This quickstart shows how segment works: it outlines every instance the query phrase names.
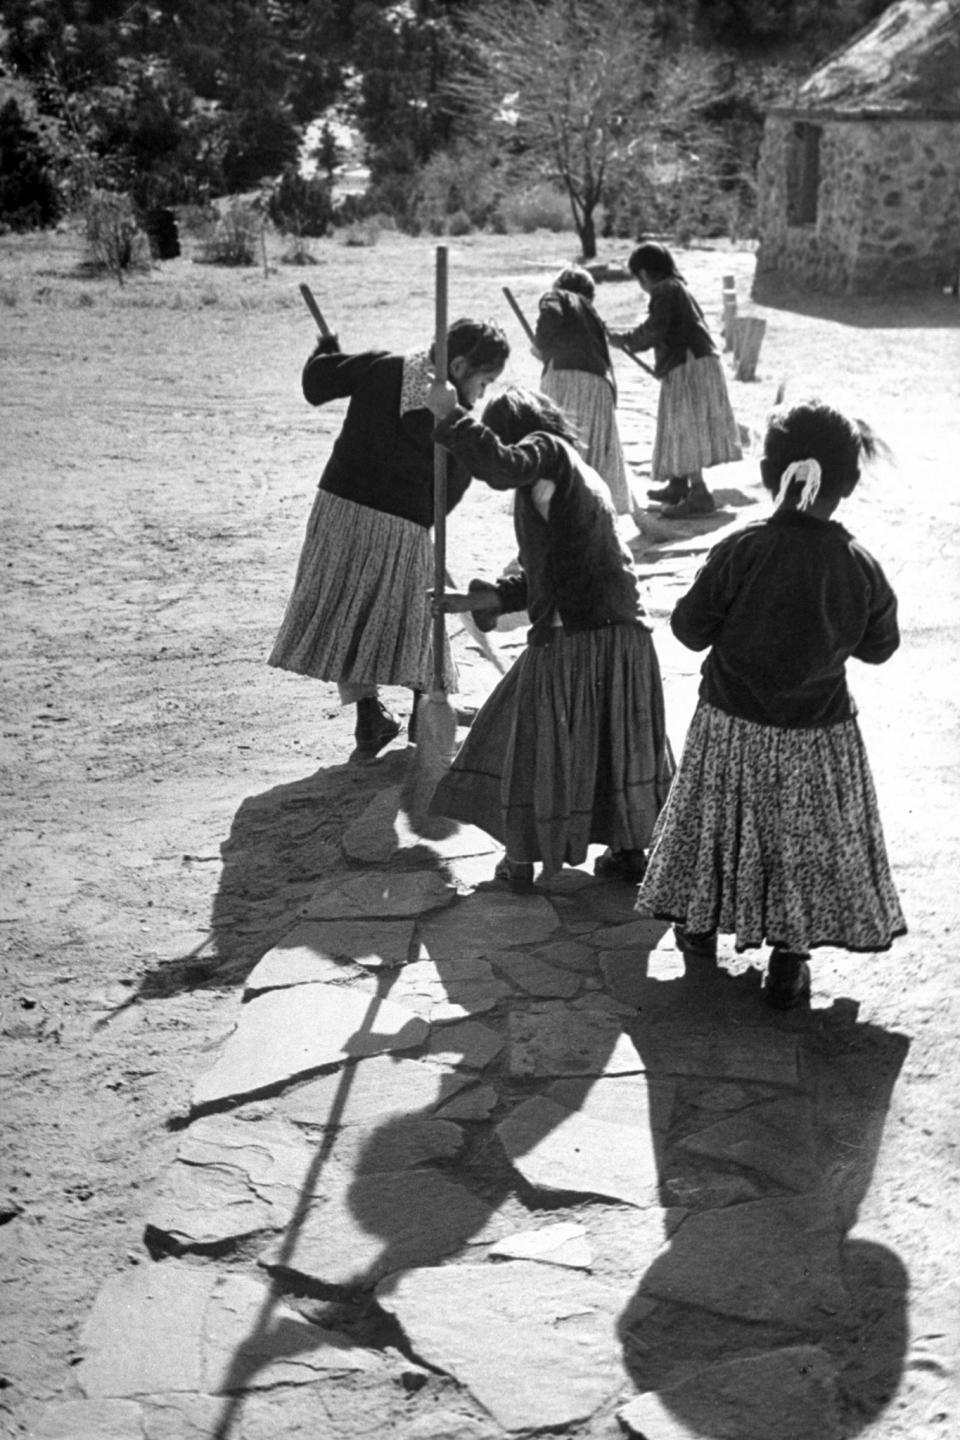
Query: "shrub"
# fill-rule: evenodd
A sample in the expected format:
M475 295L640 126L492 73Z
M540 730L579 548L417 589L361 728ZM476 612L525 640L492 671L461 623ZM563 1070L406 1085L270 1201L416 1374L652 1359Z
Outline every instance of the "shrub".
M372 216L364 220L359 220L343 227L337 232L339 241L347 247L371 247L376 245L380 237L380 226L377 217Z
M508 229L531 233L539 228L558 233L572 230L572 217L568 201L555 187L545 182L541 182L506 196L499 203L499 211Z
M296 235L283 251L280 256L281 263L298 266L307 266L317 264L317 259L300 237Z
M208 233L201 237L197 259L201 263L235 266L248 266L256 264L258 259L261 228L261 217L251 205L235 201L219 218Z
M282 173L267 202L267 213L273 224L282 232L321 238L327 234L334 217L334 203L329 179L317 175L305 179L295 168L289 167Z
M474 231L474 226L470 216L465 210L458 210L447 219L447 233L452 237L468 235Z
M84 202L85 235L89 266L94 269L105 270L114 275L121 284L127 272L135 270L144 271L150 268L150 247L148 238L137 224L131 198L126 193L100 190L92 190Z
M416 176L409 208L411 217L419 228L434 234L464 235L487 225L496 211L500 190L499 170L491 153L485 147L473 148L455 146L450 149L435 153Z
M56 221L62 213L62 201L55 177L53 157L43 138L24 116L16 99L11 97L0 108L0 227L19 231L48 226Z

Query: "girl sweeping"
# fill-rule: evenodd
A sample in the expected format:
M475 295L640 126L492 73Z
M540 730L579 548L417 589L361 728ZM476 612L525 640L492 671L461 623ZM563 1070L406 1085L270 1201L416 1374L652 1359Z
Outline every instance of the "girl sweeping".
M831 515L858 483L861 455L873 456L877 444L869 430L818 400L775 411L769 424L761 466L762 483L776 497L774 513L717 544L670 620L676 637L692 650L707 650L698 704L669 800L659 822L638 908L676 922L680 948L702 955L716 954L716 931L734 934L738 951L768 943L772 948L765 980L765 998L778 1009L804 1001L810 991L809 951L820 945L868 952L884 950L907 929L890 873L872 779L844 671L849 656L878 665L898 648L897 600L880 566Z
M575 421L579 448L586 461L608 485L617 514L631 514L635 508L616 419L616 384L604 325L594 308L595 283L589 271L572 264L559 273L551 290L541 297L535 333L535 353L544 365L540 389Z
M738 428L731 407L721 360L699 305L687 287L669 250L657 242L638 245L629 258L628 267L650 299L647 319L634 329L625 331L608 330L609 340L615 347L638 351L654 348L655 373L661 382L651 478L666 485L648 492L651 499L665 502L660 515L672 520L712 513L716 506L703 478L703 468L742 459Z
M608 489L577 453L573 426L547 396L513 387L487 405L481 424L459 405L453 386L437 382L427 396L438 422L434 435L464 467L497 490L516 490L514 516L521 572L443 597L444 610L475 610L489 628L499 613L527 609L531 622L527 648L482 707L460 752L437 788L431 810L481 827L506 847L495 875L517 891L530 889L537 861L545 874L584 862L591 842L610 847L597 863L597 873L639 880L654 824L669 788L673 765L666 734L659 667L630 556L619 539Z
M391 684L422 692L432 686L431 616L427 592L434 579L430 528L433 522L433 419L424 402L432 377L432 353L425 350L402 356L375 351L342 355L335 336L321 339L302 371L303 395L312 406L350 397L345 420L321 479L308 525L293 590L269 660L270 665L337 684L342 704L357 704L354 761L370 761L400 732L400 722L381 703L378 687ZM500 374L510 353L507 339L497 325L463 318L449 327L447 372L459 402L468 410ZM447 512L460 501L471 480L469 469L454 464L447 478ZM445 658L449 690L457 687L449 653Z

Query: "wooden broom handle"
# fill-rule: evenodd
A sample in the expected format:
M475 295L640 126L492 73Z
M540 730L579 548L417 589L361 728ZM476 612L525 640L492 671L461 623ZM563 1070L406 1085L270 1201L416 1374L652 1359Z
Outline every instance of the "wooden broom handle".
M445 593L446 551L447 452L443 446L434 444L434 555L435 561L434 594L440 600ZM437 380L444 382L448 379L447 311L448 277L447 266L448 254L446 245L437 245L436 250L435 275L435 313L434 372ZM440 609L434 616L433 649L434 673L434 690L445 691L444 655L446 635L445 614Z
M329 338L332 333L319 308L309 287L306 283L301 283L299 287L302 296L323 338Z

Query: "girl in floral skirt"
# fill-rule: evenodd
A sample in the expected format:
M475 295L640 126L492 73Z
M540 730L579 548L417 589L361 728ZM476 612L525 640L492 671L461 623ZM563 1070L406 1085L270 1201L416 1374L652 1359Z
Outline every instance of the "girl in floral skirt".
M768 943L773 947L765 978L765 997L775 1008L788 1009L810 996L809 952L820 945L869 952L884 950L907 929L890 872L871 774L844 671L851 656L873 665L887 660L899 646L896 598L877 561L833 518L833 512L858 484L861 457L874 455L877 443L868 428L815 399L779 410L770 419L761 466L762 483L776 497L774 515L726 538L715 547L670 619L675 636L692 650L710 650L701 672L700 701L688 734L673 788L658 824L637 908L677 923L678 944L689 953L715 956L718 931L734 934L738 951Z

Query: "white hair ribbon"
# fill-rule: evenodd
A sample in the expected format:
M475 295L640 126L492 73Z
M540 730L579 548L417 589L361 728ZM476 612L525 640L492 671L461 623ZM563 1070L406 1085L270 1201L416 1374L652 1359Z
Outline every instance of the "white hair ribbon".
M822 474L820 463L815 459L809 458L793 462L786 467L782 474L775 502L778 507L782 504L795 480L799 481L802 487L796 507L800 510L805 510L813 504L820 489Z

